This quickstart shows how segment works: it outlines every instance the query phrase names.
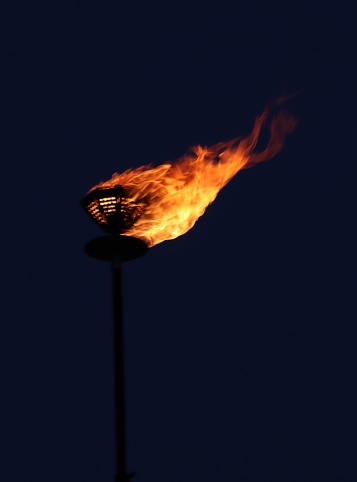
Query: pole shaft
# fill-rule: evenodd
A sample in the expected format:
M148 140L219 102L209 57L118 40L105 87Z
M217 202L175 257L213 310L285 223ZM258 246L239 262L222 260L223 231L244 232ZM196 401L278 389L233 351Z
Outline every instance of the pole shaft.
M121 262L120 258L115 256L112 260L113 295L114 321L114 375L115 397L115 417L116 439L116 455L117 473L115 478L115 482L124 482L129 480L126 471L126 441L125 418L125 384L124 361L123 326L122 288L122 275Z

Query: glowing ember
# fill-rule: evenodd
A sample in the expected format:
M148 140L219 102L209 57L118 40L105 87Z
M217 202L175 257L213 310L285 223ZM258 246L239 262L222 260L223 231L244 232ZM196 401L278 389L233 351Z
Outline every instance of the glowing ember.
M270 120L270 138L266 147L262 152L254 152L263 126L267 122L270 112L267 107L262 114L257 117L251 134L244 138L238 138L225 142L221 142L210 147L196 146L188 153L174 162L168 162L157 167L149 165L127 170L121 174L115 173L109 181L101 182L90 190L111 188L120 185L130 194L130 201L137 202L144 200L146 205L145 210L131 228L124 234L142 239L150 247L166 240L174 239L184 234L193 227L198 218L203 215L208 205L212 203L221 189L242 169L271 158L279 152L283 145L285 135L294 129L296 122L292 116L282 109Z

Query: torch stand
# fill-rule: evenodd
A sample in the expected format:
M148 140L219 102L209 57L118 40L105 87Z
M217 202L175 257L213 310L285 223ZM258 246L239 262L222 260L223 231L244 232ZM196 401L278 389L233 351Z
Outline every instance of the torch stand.
M93 258L104 261L110 261L112 266L113 296L114 334L114 374L115 384L116 454L117 474L115 477L115 482L127 482L133 477L135 473L127 473L126 468L126 442L125 419L125 378L124 361L123 338L122 283L122 262L138 258L145 254L148 248L144 242L136 238L122 235L114 235L97 238L87 243L85 247L86 253Z

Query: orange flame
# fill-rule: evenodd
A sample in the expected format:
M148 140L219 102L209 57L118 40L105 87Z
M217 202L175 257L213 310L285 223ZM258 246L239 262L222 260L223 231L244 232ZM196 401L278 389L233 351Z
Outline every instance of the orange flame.
M218 143L208 148L199 146L193 147L191 151L174 162L169 162L155 167L148 165L133 169L129 169L121 174L115 172L111 179L94 186L91 191L98 188L108 188L121 185L130 193L133 201L145 199L147 206L143 214L125 234L142 239L151 247L166 240L174 239L184 234L193 227L199 217L203 215L208 205L214 201L219 191L236 175L239 170L250 167L257 163L271 158L278 153L283 146L285 135L293 130L296 124L296 120L284 110L280 110L272 119L270 125L270 138L267 145L263 151L257 152L253 151L256 147L262 128L267 121L271 110L267 108L257 117L252 132L246 137Z

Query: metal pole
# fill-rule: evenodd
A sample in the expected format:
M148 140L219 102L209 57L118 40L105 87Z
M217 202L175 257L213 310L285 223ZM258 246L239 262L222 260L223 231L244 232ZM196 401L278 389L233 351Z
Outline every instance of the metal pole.
M126 473L126 441L125 418L125 391L123 335L122 292L122 272L121 268L122 262L132 260L142 256L147 252L148 248L144 241L137 238L123 235L111 235L100 237L88 242L85 246L86 253L94 259L111 262L112 270L113 294L114 336L114 372L115 402L115 422L116 444L116 469L115 482L128 482L135 474L136 472Z
M117 472L115 478L115 482L128 482L134 473L127 474L126 469L126 441L125 418L125 384L124 361L123 328L122 290L122 263L119 255L114 255L112 259L113 300L114 316L114 369L115 403L116 450L116 456Z

